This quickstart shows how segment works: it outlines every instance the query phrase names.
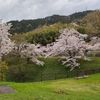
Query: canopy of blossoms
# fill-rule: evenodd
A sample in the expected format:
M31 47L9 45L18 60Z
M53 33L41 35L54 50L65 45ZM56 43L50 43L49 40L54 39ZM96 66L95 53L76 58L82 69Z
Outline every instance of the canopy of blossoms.
M2 56L7 54L12 50L14 46L14 42L11 41L9 37L10 35L11 34L7 31L10 29L11 25L10 24L2 23L0 20L0 67L1 65L1 60Z
M7 31L10 29L11 25L9 24L2 23L0 20L0 58L4 55L9 53L13 48L14 46L14 42L11 41L9 37L10 35L11 34Z
M62 60L63 64L64 64L68 67L69 66L71 67L71 71L72 70L76 67L80 65L81 64L77 63L77 59L82 58L86 60L90 60L90 59L86 57L86 53L91 50L96 50L100 48L100 43L97 43L93 45L91 45L85 42L85 40L87 37L87 35L86 34L82 34L78 32L74 29L73 28L69 28L67 29L61 30L60 33L61 34L52 47L51 51L49 51L47 55L46 56L46 57L51 56L55 56L60 55L63 61Z

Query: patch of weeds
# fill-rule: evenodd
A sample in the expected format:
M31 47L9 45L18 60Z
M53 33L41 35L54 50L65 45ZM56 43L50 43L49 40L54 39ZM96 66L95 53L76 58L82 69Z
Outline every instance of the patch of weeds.
M63 90L59 90L57 91L53 91L54 93L67 95L69 94L65 91Z

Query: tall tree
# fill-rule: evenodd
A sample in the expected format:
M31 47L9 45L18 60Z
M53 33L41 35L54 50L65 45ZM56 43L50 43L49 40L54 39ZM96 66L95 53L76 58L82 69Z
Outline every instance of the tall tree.
M11 24L2 23L2 21L0 21L0 67L2 67L2 62L1 64L2 58L3 56L7 54L12 50L14 46L14 42L12 42L10 38L9 39L10 33L8 32L9 28L10 30Z
M44 64L45 63L37 59L37 56L44 56L45 55L42 50L38 48L39 47L33 44L29 44L23 43L21 42L20 44L16 45L13 51L16 56L19 57L20 60L20 57L25 58L27 59L27 63L29 63L30 58L32 62L38 65L42 65L43 67Z
M86 57L86 53L90 50L96 50L100 48L100 43L94 44L93 46L88 44L88 43L85 42L85 38L87 38L87 35L83 34L81 34L75 30L73 29L65 29L60 31L61 34L58 39L56 43L54 43L54 45L52 47L51 52L48 53L47 56L55 56L59 55L63 57L60 59L64 60L62 61L64 65L65 64L67 67L71 67L71 71L72 70L76 67L80 65L81 64L77 63L77 59L82 58L85 60L90 60L90 59Z

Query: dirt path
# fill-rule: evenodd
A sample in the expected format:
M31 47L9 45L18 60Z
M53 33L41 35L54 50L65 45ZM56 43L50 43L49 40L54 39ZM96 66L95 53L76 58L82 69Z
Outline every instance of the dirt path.
M0 94L9 93L13 93L18 92L9 86L5 86L7 85L3 86L0 86Z

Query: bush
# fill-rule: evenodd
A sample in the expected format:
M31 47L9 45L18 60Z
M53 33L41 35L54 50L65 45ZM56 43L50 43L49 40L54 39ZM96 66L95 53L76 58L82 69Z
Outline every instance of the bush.
M8 66L6 62L4 60L2 63L2 67L0 69L0 81L2 81L6 80L5 71L8 70Z

